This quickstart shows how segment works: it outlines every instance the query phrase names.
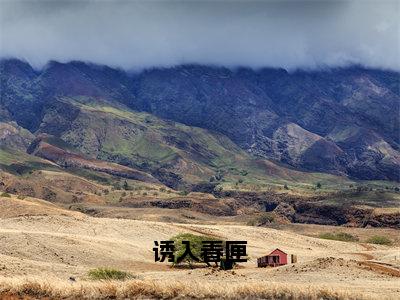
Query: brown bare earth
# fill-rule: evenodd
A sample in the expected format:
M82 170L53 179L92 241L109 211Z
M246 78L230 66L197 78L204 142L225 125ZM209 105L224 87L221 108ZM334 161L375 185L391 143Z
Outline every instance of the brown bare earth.
M246 298L313 299L327 298L332 299L398 299L400 292L399 280L400 260L400 248L396 246L369 245L364 243L331 241L296 233L294 229L278 229L230 224L225 222L220 224L186 224L110 218L96 218L63 209L45 201L32 198L20 199L14 197L0 197L0 295L7 296L13 295L55 298L104 298L111 297L174 298L181 296L192 298L207 297L238 299ZM155 263L152 250L154 241L167 239L177 234L186 232L212 236L227 240L247 240L249 260L232 271L223 271L207 268L185 269L171 268L167 263ZM256 258L278 248L298 257L297 263L275 268L256 268ZM93 282L88 279L87 272L96 267L110 267L126 271L134 275L134 279L124 282ZM356 228L360 233L364 229Z
M64 167L68 167L81 168L98 171L113 175L117 175L126 178L134 179L151 182L158 182L153 177L140 171L113 163L101 161L101 160L88 159L80 155L66 151L62 149L42 141L40 136L32 143L30 152L35 154L37 156L55 163Z

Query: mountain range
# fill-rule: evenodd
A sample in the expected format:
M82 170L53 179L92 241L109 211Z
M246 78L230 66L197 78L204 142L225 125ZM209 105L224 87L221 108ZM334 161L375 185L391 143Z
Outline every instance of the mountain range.
M399 124L400 100L400 76L398 72L354 66L336 69L287 71L283 69L264 68L257 70L246 68L231 69L217 66L189 65L150 69L134 72L77 61L65 63L51 61L42 70L35 70L26 62L15 59L3 59L0 63L1 96L0 103L0 140L2 148L15 149L44 158L64 167L84 167L153 182L159 181L175 188L187 183L218 179L221 173L234 176L250 172L258 179L277 174L288 181L318 172L365 180L400 180L400 128Z

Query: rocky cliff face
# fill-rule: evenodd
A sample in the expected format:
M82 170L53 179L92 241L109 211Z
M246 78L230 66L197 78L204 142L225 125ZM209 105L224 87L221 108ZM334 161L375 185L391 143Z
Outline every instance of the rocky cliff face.
M186 124L198 126L222 132L244 149L256 155L276 159L295 166L312 170L346 173L358 178L369 179L399 179L399 174L393 170L400 164L398 151L399 145L399 74L359 68L340 69L323 72L296 72L291 74L283 70L265 69L257 72L245 69L234 71L221 68L210 68L198 66L184 66L176 68L143 72L137 79L136 93L139 98L150 104L149 111L164 118L170 118ZM377 140L386 143L377 145Z
M52 62L41 71L35 71L27 64L18 60L3 60L0 65L1 81L0 121L12 121L34 133L43 132L59 136L63 133L79 130L70 127L79 116L79 109L68 100L94 101L99 105L125 106L138 111L146 111L159 117L192 126L200 127L225 135L244 150L255 156L277 160L301 169L343 174L362 179L381 179L400 180L399 130L400 82L399 73L354 67L313 72L299 71L292 73L276 69L264 69L256 71L248 69L231 70L224 68L192 65L146 70L133 75L107 67L75 62L64 64Z

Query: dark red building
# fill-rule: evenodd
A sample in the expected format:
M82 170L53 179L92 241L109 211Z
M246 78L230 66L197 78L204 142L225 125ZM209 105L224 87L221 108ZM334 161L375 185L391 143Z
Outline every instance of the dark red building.
M278 266L285 265L288 263L288 254L278 248L274 250L269 254L261 257L257 259L257 263L258 267L268 267L266 266L274 267Z

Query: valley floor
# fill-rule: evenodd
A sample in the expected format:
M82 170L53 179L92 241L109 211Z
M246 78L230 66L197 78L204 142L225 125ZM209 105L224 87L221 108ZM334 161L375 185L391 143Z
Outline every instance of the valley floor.
M143 285L141 296L174 298L178 295L211 297L208 288L214 291L214 297L235 297L247 289L249 298L267 297L285 290L292 293L294 298L304 299L304 293L317 299L323 293L333 293L339 298L398 299L400 295L400 246L385 246L324 240L295 233L291 230L281 230L269 228L227 224L213 225L169 223L149 221L89 217L83 214L54 208L50 211L47 202L31 202L14 199L2 200L19 202L14 211L2 210L0 222L0 294L7 295L13 291L17 294L28 287L22 283L33 282L36 289L40 286L47 291L44 295L57 298L70 292L69 296L100 298L107 294L100 289L113 285L112 291L119 295L132 296L125 288L136 284ZM153 241L166 240L179 233L205 234L226 240L247 240L249 261L232 271L221 271L209 268L185 269L171 268L167 263L154 263ZM125 283L99 283L88 281L87 271L98 267L110 267L126 271L134 275L136 279ZM257 258L276 248L298 256L298 263L275 268L256 268ZM86 295L75 294L86 289ZM150 289L146 293L144 285ZM69 277L75 278L74 283Z

